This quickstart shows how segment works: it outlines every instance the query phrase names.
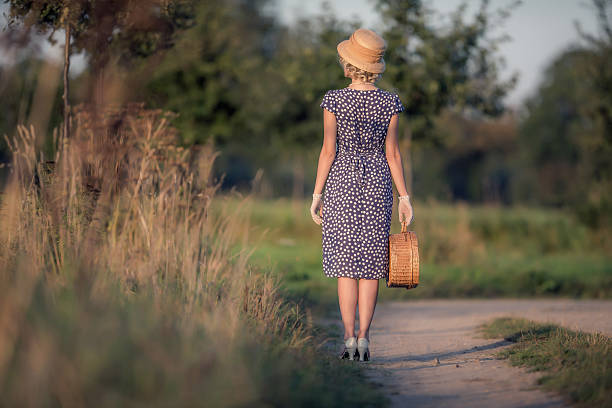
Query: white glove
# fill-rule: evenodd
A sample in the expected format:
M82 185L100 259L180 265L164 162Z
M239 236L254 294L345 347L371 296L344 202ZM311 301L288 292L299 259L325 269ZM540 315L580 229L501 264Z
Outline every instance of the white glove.
M322 202L321 200L322 194L313 194L313 200L310 208L310 212L313 220L316 224L321 225L322 219ZM321 215L317 214L318 211L320 211Z
M413 218L413 209L409 199L408 195L404 196L400 196L399 198L398 211L400 224L404 220L406 221L408 226L412 222Z

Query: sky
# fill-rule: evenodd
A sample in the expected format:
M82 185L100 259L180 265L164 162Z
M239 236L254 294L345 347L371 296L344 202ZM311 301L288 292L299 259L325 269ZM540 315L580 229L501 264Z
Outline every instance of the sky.
M537 89L543 71L553 58L568 46L580 42L575 25L577 20L586 32L595 33L597 27L595 15L588 0L523 0L522 4L515 8L504 24L497 29L496 35L506 33L511 37L510 41L500 44L499 53L506 61L506 66L502 72L502 78L509 78L515 71L520 77L515 89L508 95L507 103L516 106ZM356 17L363 22L365 28L376 30L383 26L374 9L374 0L335 0L329 2L339 19L347 19ZM316 14L321 8L321 1L288 0L276 0L280 20L290 25L297 17ZM462 0L428 0L427 3L438 12L446 14L456 9ZM491 9L507 6L512 0L491 0ZM480 0L469 0L468 4L472 9L479 4Z

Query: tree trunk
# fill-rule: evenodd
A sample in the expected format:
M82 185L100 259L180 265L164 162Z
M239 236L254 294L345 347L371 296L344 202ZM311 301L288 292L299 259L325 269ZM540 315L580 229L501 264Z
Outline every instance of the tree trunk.
M49 123L58 89L62 74L63 67L52 60L46 60L39 71L34 94L28 118L26 122L32 125L35 130L37 148L41 149L46 138Z
M64 135L66 138L70 138L70 115L69 92L69 79L70 57L70 46L71 28L69 23L65 23L65 43L64 62L63 83L64 89L63 96L64 110L63 108L64 129Z
M99 111L103 112L106 104L105 97L106 99L105 88L105 65L100 65L95 69L94 74L95 76L94 81L94 104Z
M304 199L304 164L302 158L297 154L293 163L293 185L292 198L293 206L296 216L300 216Z

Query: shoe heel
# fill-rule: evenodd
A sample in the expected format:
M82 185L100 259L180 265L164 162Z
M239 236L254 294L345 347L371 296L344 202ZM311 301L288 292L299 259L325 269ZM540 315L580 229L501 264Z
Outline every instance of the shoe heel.
M351 337L345 341L345 345L346 351L347 351L349 356L349 360L354 360L357 348L357 342L355 337Z
M357 348L355 347L353 348L347 348L347 350L349 354L349 360L355 360L355 359L357 352Z
M369 361L370 357L369 348L369 341L365 338L359 338L358 341L357 349L359 356L359 361Z

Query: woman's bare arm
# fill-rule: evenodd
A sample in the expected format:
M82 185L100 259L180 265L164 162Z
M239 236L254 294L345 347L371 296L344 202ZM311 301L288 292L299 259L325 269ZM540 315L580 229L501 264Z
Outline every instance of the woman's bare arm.
M391 118L388 128L385 150L386 156L390 169L391 174L399 195L400 196L404 196L408 194L406 188L403 170L401 154L400 153L398 139L398 128L399 116L395 113Z
M321 194L332 164L335 157L337 124L335 115L324 108L324 139L322 148L320 154L318 164L317 173L314 191L315 194Z

